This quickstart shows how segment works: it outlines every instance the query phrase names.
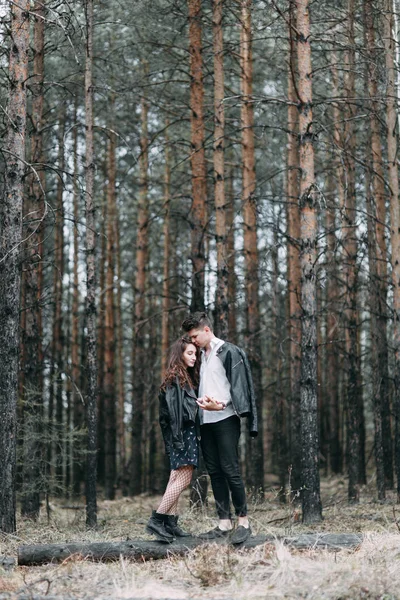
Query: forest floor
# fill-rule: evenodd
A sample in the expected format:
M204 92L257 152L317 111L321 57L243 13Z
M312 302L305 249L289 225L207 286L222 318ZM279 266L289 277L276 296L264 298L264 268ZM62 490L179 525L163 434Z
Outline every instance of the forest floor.
M281 505L273 488L268 491L264 502L250 505L251 526L254 534L274 534L276 541L250 549L235 549L231 546L204 545L193 550L186 556L146 562L137 562L122 558L117 562L99 563L73 557L61 563L34 567L15 566L9 569L0 567L0 600L50 597L62 599L227 599L308 599L351 600L360 599L391 600L400 599L400 507L395 506L395 492L388 493L386 504L376 502L373 482L362 489L360 505L347 506L347 482L341 477L321 481L324 521L318 525L306 526L301 523L299 511L292 504ZM121 498L114 501L99 501L98 526L97 531L86 531L84 505L71 508L72 502L52 501L50 522L44 513L37 524L19 518L17 534L0 537L0 556L15 558L18 546L25 544L110 541L152 539L143 530L152 508L157 505L158 498L144 495L136 498ZM356 549L346 549L335 552L321 549L298 550L285 546L278 538L298 535L305 532L364 533L364 540ZM195 534L214 526L212 502L203 510L191 510L186 496L181 501L183 527Z

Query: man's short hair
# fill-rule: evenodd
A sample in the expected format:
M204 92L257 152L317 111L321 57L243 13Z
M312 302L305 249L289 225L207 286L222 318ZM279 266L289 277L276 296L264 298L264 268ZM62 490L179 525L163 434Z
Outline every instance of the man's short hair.
M185 319L182 323L181 327L184 332L188 332L193 329L204 329L205 326L208 326L212 331L213 329L212 324L210 320L205 312L195 312Z

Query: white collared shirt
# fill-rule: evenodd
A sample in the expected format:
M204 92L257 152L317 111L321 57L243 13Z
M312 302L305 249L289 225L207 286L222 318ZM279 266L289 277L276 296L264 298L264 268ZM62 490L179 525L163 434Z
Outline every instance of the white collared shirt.
M217 350L225 343L221 339L214 337L210 343L211 350L207 357L205 349L202 350L202 356L200 372L199 396L201 397L206 395L224 403L226 407L223 411L214 411L200 410L200 421L204 424L217 422L232 416L235 414L231 398L231 388L228 380L221 360L217 355Z

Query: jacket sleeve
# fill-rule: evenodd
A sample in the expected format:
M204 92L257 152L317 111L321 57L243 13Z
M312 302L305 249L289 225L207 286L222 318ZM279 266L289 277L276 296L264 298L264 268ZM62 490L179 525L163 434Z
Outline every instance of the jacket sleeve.
M172 439L170 423L170 417L167 404L165 391L160 391L159 396L159 421L160 425L165 446L166 453L168 456L170 455Z
M251 370L249 361L245 352L241 349L239 349L243 359L244 363L244 367L248 388L248 398L250 406L250 410L248 419L249 431L251 437L256 437L258 434L258 422L257 411L256 398Z
M162 402L160 402L160 423L166 448L167 454L169 454L172 447L177 450L183 450L184 446L182 430L182 389L176 382L173 385L169 386L163 394Z

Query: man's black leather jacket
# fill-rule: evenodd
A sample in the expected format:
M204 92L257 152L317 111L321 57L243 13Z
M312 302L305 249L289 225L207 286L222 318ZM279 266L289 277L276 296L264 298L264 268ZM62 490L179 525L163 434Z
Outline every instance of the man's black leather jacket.
M225 342L217 351L217 355L221 360L225 370L227 378L231 386L231 397L234 410L238 416L247 416L248 420L249 430L251 437L256 437L258 433L258 428L256 402L254 387L251 372L249 361L244 351L240 348L229 342Z
M167 387L166 390L160 390L159 397L159 420L167 454L170 454L171 447L177 450L182 450L184 447L182 431L185 423L191 422L196 423L196 417L198 410L198 406L196 402L196 393L186 385L183 389L177 379L172 385Z

